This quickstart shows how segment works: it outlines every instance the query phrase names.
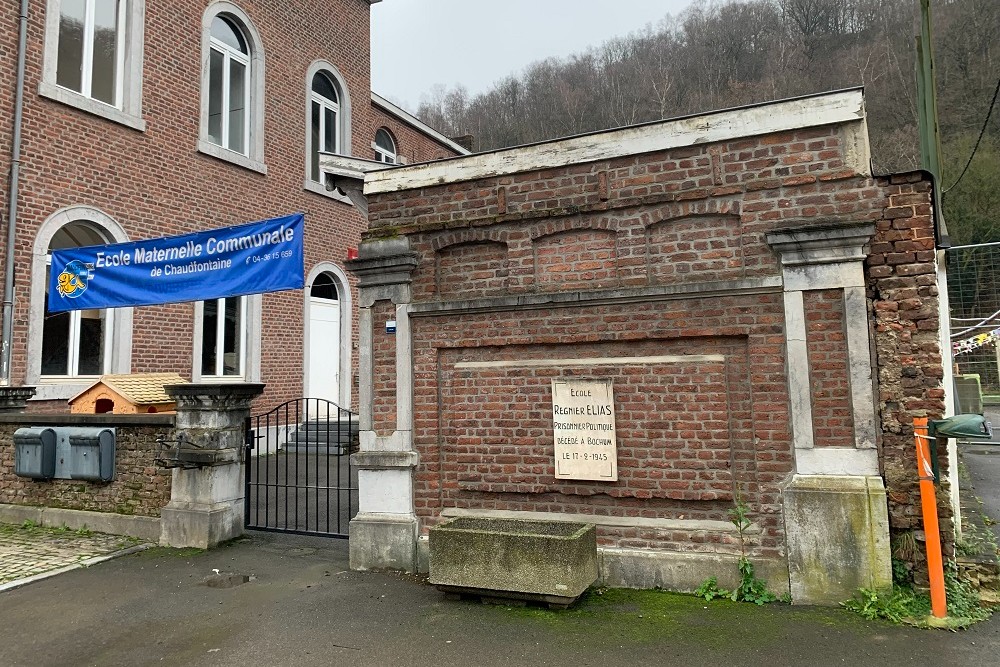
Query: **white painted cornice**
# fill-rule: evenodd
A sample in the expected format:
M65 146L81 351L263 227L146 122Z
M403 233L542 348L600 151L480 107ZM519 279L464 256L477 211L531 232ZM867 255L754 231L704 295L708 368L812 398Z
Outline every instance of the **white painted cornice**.
M640 154L812 127L855 122L865 125L866 117L862 88L855 88L702 114L578 136L531 145L400 167L391 170L366 174L364 191L367 195L498 176ZM870 175L870 166L858 165L866 173L858 175Z

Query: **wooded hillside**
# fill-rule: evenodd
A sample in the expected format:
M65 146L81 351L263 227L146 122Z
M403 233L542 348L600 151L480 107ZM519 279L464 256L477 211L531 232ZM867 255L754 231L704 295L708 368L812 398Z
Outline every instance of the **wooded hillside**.
M919 0L730 0L726 2L702 2L640 34L615 39L570 58L544 60L502 80L484 94L471 96L461 87L435 90L417 112L426 122L452 136L473 134L476 150L488 150L592 131L858 85L865 86L874 168L879 174L919 168L914 60ZM945 164L942 187L946 189L958 178L976 142L1000 76L1000 0L932 0L938 97ZM1000 240L1000 225L995 222L1000 206L1000 108L995 110L967 175L945 197L945 208L955 241L965 243Z

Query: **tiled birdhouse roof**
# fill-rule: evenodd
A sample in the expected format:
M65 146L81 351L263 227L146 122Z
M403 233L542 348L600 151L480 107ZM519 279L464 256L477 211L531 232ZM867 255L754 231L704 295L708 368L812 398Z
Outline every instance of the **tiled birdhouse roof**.
M136 405L145 405L170 403L175 400L166 393L163 386L177 384L186 384L187 380L175 373L141 373L137 374L112 374L103 376L85 391L70 399L70 403L88 392L99 384L104 384L124 398Z

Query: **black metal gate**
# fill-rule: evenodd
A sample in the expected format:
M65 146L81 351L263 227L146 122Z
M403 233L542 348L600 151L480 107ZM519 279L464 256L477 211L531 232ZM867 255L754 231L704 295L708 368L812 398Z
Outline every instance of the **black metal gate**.
M350 464L350 454L357 450L358 423L356 414L324 399L301 398L280 405L266 413L250 417L246 422L245 459L245 526L249 529L347 538L349 522L357 511L357 476Z

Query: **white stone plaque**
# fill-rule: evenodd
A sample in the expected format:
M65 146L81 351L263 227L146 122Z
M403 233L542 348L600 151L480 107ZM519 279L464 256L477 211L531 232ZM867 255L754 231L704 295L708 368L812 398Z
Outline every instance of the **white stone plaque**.
M562 380L552 379L552 388L554 443L556 479L617 481L617 453L613 385L612 380Z

